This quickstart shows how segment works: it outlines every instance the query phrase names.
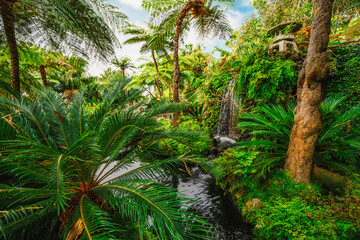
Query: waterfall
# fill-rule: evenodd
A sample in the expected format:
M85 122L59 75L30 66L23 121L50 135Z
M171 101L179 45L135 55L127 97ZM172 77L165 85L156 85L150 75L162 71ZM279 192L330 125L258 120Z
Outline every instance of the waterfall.
M234 91L235 79L232 79L229 84L225 87L224 94L221 104L219 121L217 135L220 137L229 137L230 131L230 126L232 115L233 106L232 102L234 99Z
M220 146L225 145L227 146L235 143L235 139L239 137L236 127L237 122L238 110L235 106L239 101L236 97L234 90L236 80L233 78L225 88L223 98L221 104L219 120L217 132L217 136L215 138Z

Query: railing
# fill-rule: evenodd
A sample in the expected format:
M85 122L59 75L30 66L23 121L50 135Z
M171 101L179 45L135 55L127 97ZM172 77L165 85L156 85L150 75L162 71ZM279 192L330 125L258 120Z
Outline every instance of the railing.
M336 34L338 26L339 19L341 14L343 14L343 13L348 11L356 7L360 6L360 2L359 4L356 4L344 10L337 13L336 16L336 21L334 30L334 34ZM353 28L346 31L345 32L351 31L355 29L360 28L360 24L359 26Z

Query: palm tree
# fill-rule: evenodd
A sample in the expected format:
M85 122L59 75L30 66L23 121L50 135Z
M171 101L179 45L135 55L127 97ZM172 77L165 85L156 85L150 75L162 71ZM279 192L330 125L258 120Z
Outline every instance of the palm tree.
M126 44L130 44L143 43L142 48L141 46L140 53L143 54L151 51L151 55L154 65L156 71L158 76L169 85L169 91L171 91L171 82L161 75L155 55L155 52L160 53L158 52L163 52L166 57L170 58L169 63L171 59L168 54L166 49L171 49L172 45L170 41L165 38L158 30L157 32L154 26L149 25L149 30L139 27L135 26L131 26L125 29L124 33L130 35L134 35L123 43Z
M127 57L123 57L119 59L114 59L112 60L112 64L121 69L123 77L125 77L125 70L127 69L131 69L136 68L131 61L132 61L131 58Z
M101 58L106 59L108 55L114 53L114 44L118 44L117 38L108 23L120 24L126 19L125 15L119 12L112 6L96 0L65 0L61 1L57 0L0 0L0 12L2 19L1 24L4 30L11 56L11 81L13 88L20 93L19 54L17 44L18 39L33 43L38 42L49 45L57 49L70 49L86 56L85 52L97 53ZM80 46L86 45L86 51Z
M82 93L77 94L67 107L61 97L50 89L37 90L35 101L0 99L0 115L5 117L0 119L0 167L2 174L9 176L8 184L0 184L0 234L9 239L60 239L106 239L119 239L121 235L118 216L130 219L139 225L139 231L152 231L161 239L205 238L200 235L207 223L186 211L189 201L174 190L157 183L156 179L187 161L197 162L188 157L168 155L171 151L159 150L159 144L170 139L179 143L196 147L197 135L172 129L164 131L155 117L161 114L180 110L181 106L170 103L153 106L139 111L139 104L130 108L125 108L126 104L141 96L142 90L130 91L126 95L123 88L129 83L125 79L103 93L103 102L97 111L92 114L85 112L86 103ZM125 170L132 165L134 170Z
M195 28L201 36L207 36L211 33L224 37L232 32L231 31L230 25L225 15L224 9L219 4L224 3L226 4L234 2L234 0L219 0L215 1L209 0L186 0L178 1L144 0L143 3L145 10L152 12L152 16L156 18L162 18L158 28L165 32L171 33L175 25L174 42L174 52L173 61L174 65L173 80L173 102L180 102L179 90L180 86L180 80L179 51L179 43L180 37L184 29L188 28L190 23L193 23ZM173 128L178 126L179 111L173 115Z

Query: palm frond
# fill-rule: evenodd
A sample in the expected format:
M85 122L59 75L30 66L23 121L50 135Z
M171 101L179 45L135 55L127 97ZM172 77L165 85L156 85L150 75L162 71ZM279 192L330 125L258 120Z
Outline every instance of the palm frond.
M102 191L102 194L109 194L109 191L113 193L112 197L109 200L109 204L117 211L121 214L134 220L146 229L151 229L162 239L184 239L197 237L204 238L197 231L204 231L204 227L208 225L201 219L197 218L184 209L190 202L185 198L178 194L176 191L150 181L142 180L138 180L136 184L133 179L131 182L127 181L120 181L100 187L96 189L97 192ZM143 206L141 208L130 208L131 205ZM191 224L187 222L190 218L192 220ZM127 202L123 202L125 198Z

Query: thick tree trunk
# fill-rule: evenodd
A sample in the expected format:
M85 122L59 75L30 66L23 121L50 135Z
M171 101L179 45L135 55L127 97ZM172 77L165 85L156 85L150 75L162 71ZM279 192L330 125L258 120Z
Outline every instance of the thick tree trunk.
M125 78L125 68L121 68L123 78L124 76Z
M314 9L315 15L313 21L309 46L308 53L303 66L300 72L298 80L297 100L298 102L295 111L295 116L294 125L291 132L290 141L284 168L289 171L294 181L304 183L309 183L311 174L316 141L317 141L318 133L322 126L319 108L322 98L322 82L328 78L330 70L329 59L327 55L327 51L329 40L329 36L331 29L332 8L333 0L317 0Z
M203 1L201 0L191 0L185 4L181 10L177 18L175 30L174 43L174 52L173 61L174 65L173 80L173 101L176 102L180 102L179 90L180 86L180 73L179 58L178 54L179 48L179 42L181 31L183 29L181 29L183 21L187 14L192 8L199 7L203 5ZM177 112L173 114L173 124L172 122L173 127L177 127L178 125L178 119L180 114L181 113Z
M0 12L4 26L4 29L9 49L11 58L11 84L14 90L20 95L20 78L19 59L19 55L15 33L15 15L13 11L13 6L18 0L0 0Z
M47 79L46 68L44 65L41 65L39 68L40 73L43 83L44 86L47 87L49 86Z

